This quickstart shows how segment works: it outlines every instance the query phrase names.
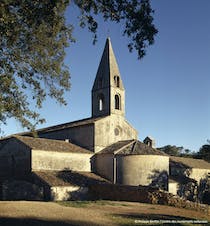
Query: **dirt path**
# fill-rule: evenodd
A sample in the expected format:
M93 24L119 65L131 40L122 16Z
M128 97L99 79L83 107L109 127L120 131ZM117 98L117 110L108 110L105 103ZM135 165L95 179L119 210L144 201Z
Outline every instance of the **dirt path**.
M143 219L152 220L167 220L182 219L186 220L195 219L206 220L210 221L210 216L204 213L188 210L165 206L126 202L107 202L91 203L81 207L66 207L56 203L48 202L28 202L24 201L12 202L2 201L0 204L0 225L7 226L13 225L18 226L35 226L56 226L60 225L64 226L77 225L121 225L131 223L131 225L140 225L135 223L135 220Z
M111 221L110 221L105 217L100 212L86 208L80 208L66 207L55 203L45 202L29 202L22 201L18 202L0 202L0 219L4 218L8 218L8 222L13 223L13 219L18 221L20 224L18 225L25 225L24 223L28 222L26 225L35 225L35 222L37 226L44 225L61 225L57 223L63 222L62 226L63 225L67 226L72 225L98 225L94 222L99 222L103 225L110 225ZM0 224L2 226L1 219Z

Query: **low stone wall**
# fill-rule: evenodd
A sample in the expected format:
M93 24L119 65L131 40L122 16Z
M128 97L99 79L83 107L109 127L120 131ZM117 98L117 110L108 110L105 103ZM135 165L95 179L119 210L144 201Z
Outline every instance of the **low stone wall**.
M169 182L168 185L168 190L171 194L176 195L177 195L178 185L178 183L176 182Z
M88 189L87 187L71 186L59 186L55 187L55 186L50 188L50 197L51 201L59 201L76 200L84 200L88 199Z
M96 183L87 185L86 187L82 186L50 186L44 183L39 184L34 181L29 182L21 180L10 180L2 182L2 200L49 200L53 201L70 200L94 200L101 199L117 201L129 201L146 203L168 205L181 208L193 209L199 211L209 213L209 209L208 205L200 204L195 202L191 202L167 192L158 190L159 189L143 186L134 186L111 184L104 184Z
M50 186L43 183L36 184L33 182L26 181L20 180L7 180L0 184L0 200L8 201L13 200L20 200L41 201L57 201L78 200L86 200L91 199L89 195L89 191L87 187L75 186Z
M16 180L7 180L2 183L2 200L31 200L40 201L44 199L44 193L43 188L41 188L34 184L26 181Z
M209 209L208 205L205 205L193 202L188 201L167 192L161 191L157 189L144 186L128 186L124 185L108 184L97 184L89 186L89 191L94 198L98 199L102 199L120 201L130 201L147 203L168 205L181 208L193 209L199 211L205 212L209 213Z

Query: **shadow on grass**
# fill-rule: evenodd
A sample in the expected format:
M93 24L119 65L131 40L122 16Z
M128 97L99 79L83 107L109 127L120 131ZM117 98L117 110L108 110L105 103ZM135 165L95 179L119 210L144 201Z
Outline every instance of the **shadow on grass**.
M193 224L193 222L195 219L184 217L170 215L154 214L141 214L135 213L137 214L116 214L112 215L114 222L121 226L144 225L166 225L183 226L188 225L186 226L197 225L201 225L199 224Z
M193 220L195 219L183 217L170 215L156 214L116 214L118 215L114 215L116 216L128 218L132 219L149 220Z
M68 222L56 221L45 220L41 219L25 218L0 218L0 226L69 226L84 225L88 225L95 226L100 224L94 224L93 222L89 222L87 218L87 221L73 221L73 220Z

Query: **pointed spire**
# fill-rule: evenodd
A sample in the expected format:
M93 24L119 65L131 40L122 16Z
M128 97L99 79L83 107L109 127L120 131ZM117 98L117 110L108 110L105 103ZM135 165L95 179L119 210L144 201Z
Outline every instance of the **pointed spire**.
M124 116L125 112L125 92L121 78L118 66L112 47L111 43L110 38L107 38L105 46L96 76L92 90L92 117L96 117L114 114Z
M106 41L105 47L103 52L102 56L98 69L93 87L93 90L98 88L98 81L102 79L105 86L113 86L114 80L114 76L119 76L120 78L120 74L118 66L113 50L110 38L109 36ZM121 89L124 89L123 84L121 78Z

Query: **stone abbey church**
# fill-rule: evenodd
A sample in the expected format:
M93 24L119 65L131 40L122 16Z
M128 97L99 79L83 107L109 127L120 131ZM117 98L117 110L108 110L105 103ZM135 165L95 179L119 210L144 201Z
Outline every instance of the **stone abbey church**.
M80 190L86 186L79 180L92 181L105 181L108 183L137 186L141 185L146 186L154 186L172 193L175 195L183 184L178 178L187 177L198 182L206 177L210 170L210 164L202 160L194 160L185 158L171 157L156 149L154 140L149 136L145 138L143 142L137 141L137 131L126 121L125 114L125 89L120 74L118 66L112 47L110 39L108 37L101 59L92 89L92 116L89 118L37 130L37 136L36 138L29 132L13 135L0 139L0 181L7 181L12 178L21 179L31 173L35 173L39 181L46 182L51 188L51 192L56 200L68 199L68 195L73 191ZM67 172L64 177L70 180L63 180L57 175L64 175L60 172ZM76 179L77 183L75 183L75 175L77 175Z

